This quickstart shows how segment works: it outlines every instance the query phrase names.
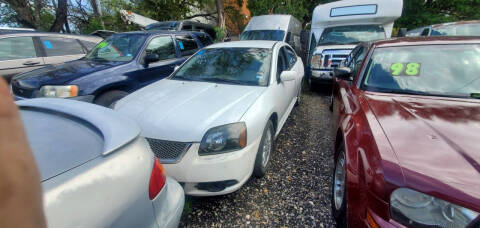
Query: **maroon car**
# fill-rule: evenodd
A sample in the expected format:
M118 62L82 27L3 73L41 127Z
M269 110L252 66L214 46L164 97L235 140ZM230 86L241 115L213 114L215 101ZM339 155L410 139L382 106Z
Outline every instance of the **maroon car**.
M332 211L339 227L429 227L480 227L480 37L420 37L379 41L361 44L352 51L345 65L335 71L334 94L335 166L333 174L332 201Z

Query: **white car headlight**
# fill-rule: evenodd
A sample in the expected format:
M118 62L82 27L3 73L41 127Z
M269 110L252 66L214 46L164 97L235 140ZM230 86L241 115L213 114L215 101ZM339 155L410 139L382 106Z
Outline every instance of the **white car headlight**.
M240 123L236 123L224 125L212 128L205 134L201 142L199 150L199 155L209 155L229 152L239 150L246 146L246 137L247 132L245 123L241 122Z
M390 212L393 219L409 227L439 227L444 228L465 227L471 223L479 214L479 213L428 195L406 188L399 188L392 193L390 199Z
M38 97L63 98L69 97L73 97L78 95L78 86L74 85L59 86L47 85L48 86L43 86L41 87L39 92Z

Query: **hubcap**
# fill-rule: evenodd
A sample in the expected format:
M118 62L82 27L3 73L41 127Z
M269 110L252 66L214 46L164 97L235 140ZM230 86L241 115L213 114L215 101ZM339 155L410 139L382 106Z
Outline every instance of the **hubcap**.
M334 185L334 193L333 191L334 196L335 208L339 211L342 205L345 191L345 181L346 177L345 172L345 158L344 153L342 150L337 160L336 167L335 166Z
M263 147L263 152L262 159L263 157L262 166L265 168L269 160L271 152L272 146L272 136L271 131L272 130L268 129L265 136Z

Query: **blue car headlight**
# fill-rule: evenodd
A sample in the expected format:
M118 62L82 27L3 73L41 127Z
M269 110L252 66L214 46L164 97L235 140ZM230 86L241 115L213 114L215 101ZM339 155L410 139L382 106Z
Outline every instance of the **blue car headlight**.
M479 214L479 213L434 197L406 188L399 188L392 193L390 199L390 211L392 219L406 226L415 228L416 227L435 227L448 228L465 227L471 223Z
M240 123L236 123L224 125L212 128L205 134L201 142L199 150L199 155L209 155L230 152L242 149L246 146L247 136L247 132L245 123L241 122Z
M62 98L73 97L78 96L78 90L79 92L78 86L74 85L45 85L40 88L38 95L38 97Z

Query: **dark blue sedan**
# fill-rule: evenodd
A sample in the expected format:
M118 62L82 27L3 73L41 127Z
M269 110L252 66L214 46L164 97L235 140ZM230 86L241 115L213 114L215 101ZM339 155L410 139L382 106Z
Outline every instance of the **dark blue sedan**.
M96 103L103 106L110 107L118 100L132 92L149 84L168 76L174 71L175 67L181 65L187 58L198 50L213 43L208 34L201 32L144 31L138 32L119 33L108 38L101 42L89 53L81 59L60 64L47 66L33 71L18 75L12 79L12 92L17 100L41 97L47 97L68 98Z

